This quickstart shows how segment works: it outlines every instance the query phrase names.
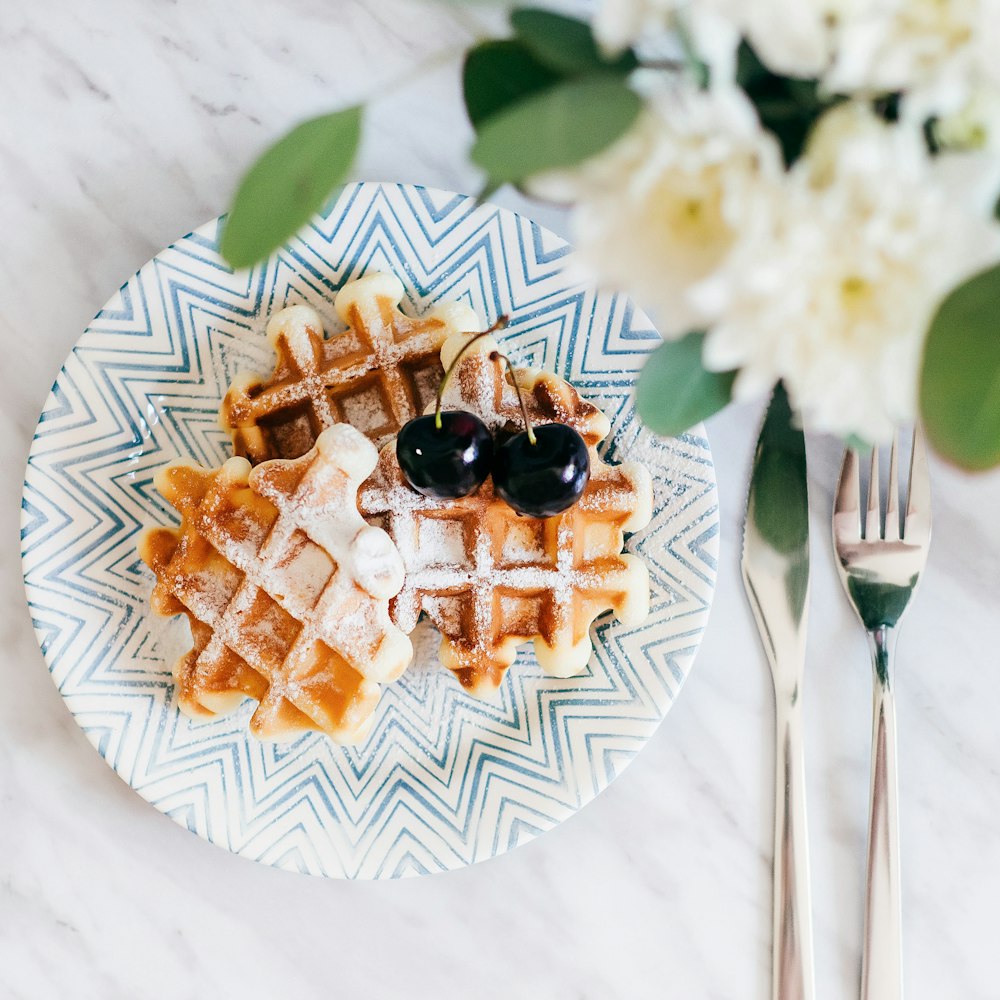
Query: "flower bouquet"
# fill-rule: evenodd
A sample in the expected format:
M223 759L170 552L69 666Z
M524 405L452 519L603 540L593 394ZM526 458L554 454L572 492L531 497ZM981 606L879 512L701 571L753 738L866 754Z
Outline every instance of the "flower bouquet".
M781 381L804 427L864 442L882 442L897 425L921 420L938 453L969 470L1000 465L1000 61L1000 0L688 0L602 0L591 22L541 8L514 9L506 37L483 39L463 53L462 82L465 106L475 134L469 156L484 174L483 198L505 183L568 206L580 262L603 283L629 292L654 313L665 342L651 354L637 388L640 414L654 430L679 433L730 402L764 395ZM223 252L236 267L268 255L305 223L349 173L362 133L363 107L351 107L302 123L266 152L241 183L223 238Z

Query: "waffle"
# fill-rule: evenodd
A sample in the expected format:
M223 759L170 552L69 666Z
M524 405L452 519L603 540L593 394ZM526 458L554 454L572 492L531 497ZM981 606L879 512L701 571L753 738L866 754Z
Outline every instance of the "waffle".
M292 306L277 313L268 322L267 335L276 353L276 367L268 377L246 373L235 378L223 401L219 419L232 438L235 454L247 457L253 465L269 459L298 457L308 451L321 431L337 422L351 423L377 444L385 443L434 398L441 378L440 348L450 333L478 329L480 322L471 308L458 302L441 303L422 318L410 318L398 309L404 294L402 283L392 274L373 273L344 285L333 302L337 313L349 329L324 340L322 323L317 312L307 305Z
M323 432L314 449L300 459L268 462L253 469L245 458L232 458L216 471L174 464L160 471L155 482L161 493L182 515L180 528L153 528L141 539L140 554L157 576L151 603L160 615L187 614L194 646L174 667L180 706L189 716L206 718L229 713L247 696L259 702L250 722L251 733L263 740L282 741L316 729L343 743L355 742L366 734L379 694L379 683L398 678L413 656L410 641L388 618L388 601L402 586L404 566L386 533L364 523L356 509L356 489L377 461L376 448L351 426L340 424Z
M533 423L562 422L572 425L587 441L592 473L584 494L572 508L547 520L521 516L495 494L490 478L472 495L456 500L434 500L418 494L406 484L392 444L382 449L375 471L359 492L359 505L364 516L387 529L403 556L406 572L405 585L389 606L394 621L405 633L412 631L423 612L442 634L441 659L473 693L487 694L498 686L522 643L533 641L539 665L549 674L565 678L583 671L592 655L590 627L597 616L610 609L626 624L639 624L649 613L649 584L646 566L635 556L622 554L624 532L643 528L652 514L652 486L648 471L636 462L608 467L595 451L611 427L605 415L581 398L570 384L552 374L521 369L517 374ZM523 429L516 391L500 366L486 356L497 346L490 337L471 345L446 389L443 406L474 411L496 432ZM467 338L456 334L445 343L441 356L446 367Z

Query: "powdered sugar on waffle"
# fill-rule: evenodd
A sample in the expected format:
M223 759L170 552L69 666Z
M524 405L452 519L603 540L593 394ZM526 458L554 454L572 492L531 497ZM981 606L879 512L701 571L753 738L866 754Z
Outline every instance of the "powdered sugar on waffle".
M479 327L479 319L466 303L441 302L419 319L407 316L399 308L405 289L395 275L375 272L343 285L333 304L348 330L325 339L320 315L308 305L295 305L279 311L270 318L266 332L277 356L273 373L267 377L248 373L238 375L228 390L219 414L223 425L233 436L235 451L255 463L273 458L296 458L310 448L319 432L339 421L352 424L377 444L387 440L435 394L440 375L439 350L447 335Z
M612 607L623 621L640 621L648 610L648 576L639 559L621 555L623 532L640 529L651 516L651 484L648 472L640 465L605 466L595 448L609 431L609 421L599 410L582 400L570 384L551 374L524 369L516 373L533 423L564 422L577 429L590 448L591 479L581 500L567 512L546 520L521 517L495 495L489 478L474 495L452 501L431 500L413 491L402 476L392 444L382 450L377 468L358 495L362 512L388 529L406 561L407 577L402 591L392 603L392 617L404 631L412 631L422 610L443 633L442 658L472 690L495 688L521 642L534 639L540 664L549 672L563 677L583 670L591 654L589 626L596 615ZM516 389L490 354L497 346L490 337L471 344L444 394L443 407L472 410L494 430L521 430L522 420ZM442 360L446 367L468 337L453 337L443 346Z
M299 459L267 462L253 469L245 459L235 457L215 472L181 466L162 470L156 485L182 513L181 529L155 529L145 537L140 550L159 578L152 603L162 614L189 613L195 648L179 662L176 672L182 708L195 715L229 710L246 694L259 700L250 728L264 739L285 739L310 725L344 741L362 736L378 698L378 683L398 678L413 656L410 642L388 619L388 601L404 582L402 560L386 533L363 522L355 503L358 486L376 463L376 449L359 431L341 423L321 434L314 450Z
M338 612L318 616L328 624L322 635L362 672L376 680L393 680L409 660L397 650L400 638L389 621L384 602L396 594L403 584L404 567L398 550L384 531L366 524L350 498L370 471L376 454L372 444L350 425L336 424L322 433L316 443L316 457L266 463L249 473L250 487L277 506L280 518L271 529L266 550L277 555L265 561L265 567L277 565L296 532L302 532L331 559L333 572L316 608ZM307 470L294 493L287 491L282 481L287 472L304 466ZM352 592L359 587L373 600L356 600ZM381 650L379 636L387 637L389 649ZM308 584L309 577L299 577L299 581Z

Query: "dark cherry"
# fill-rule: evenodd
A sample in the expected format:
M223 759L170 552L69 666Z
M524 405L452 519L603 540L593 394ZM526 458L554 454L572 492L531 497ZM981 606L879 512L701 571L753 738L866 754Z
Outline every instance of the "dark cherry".
M440 412L441 427L437 427L435 415L422 416L409 421L399 432L396 443L397 458L408 483L419 493L435 499L452 499L466 496L479 487L489 474L494 453L492 436L484 423L472 413L455 410Z
M533 427L534 444L527 431L516 434L496 447L492 472L495 491L518 513L541 518L550 517L567 509L579 500L590 477L590 461L586 444L578 432L566 424L551 423Z

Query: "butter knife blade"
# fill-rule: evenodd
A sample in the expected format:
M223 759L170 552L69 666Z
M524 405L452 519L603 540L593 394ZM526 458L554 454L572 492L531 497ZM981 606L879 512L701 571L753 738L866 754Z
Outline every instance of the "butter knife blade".
M779 383L767 411L755 454L744 527L742 570L745 589L772 672L776 713L773 978L772 991L773 1000L814 1000L814 977L801 705L809 590L809 541L808 498L804 435L794 427L786 391Z

